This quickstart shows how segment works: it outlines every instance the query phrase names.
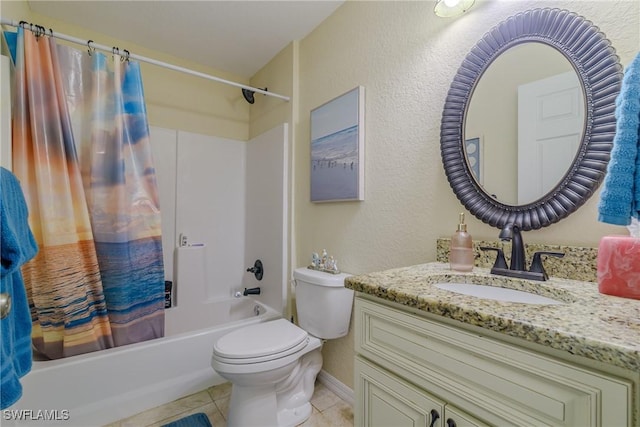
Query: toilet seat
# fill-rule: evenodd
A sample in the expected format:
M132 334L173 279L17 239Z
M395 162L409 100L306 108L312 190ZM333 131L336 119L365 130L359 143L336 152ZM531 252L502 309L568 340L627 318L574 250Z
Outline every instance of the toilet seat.
M277 320L256 324L238 329L218 339L214 345L213 357L222 363L231 364L248 364L265 362L285 357L298 352L307 346L309 340L308 333L285 319L277 319Z

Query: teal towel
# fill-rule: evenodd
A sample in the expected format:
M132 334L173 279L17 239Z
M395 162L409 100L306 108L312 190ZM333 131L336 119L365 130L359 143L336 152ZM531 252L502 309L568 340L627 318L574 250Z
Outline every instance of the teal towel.
M625 71L620 92L616 100L616 133L614 137L611 155L600 196L600 202L598 206L599 213L598 220L606 223L625 226L631 224L631 218L640 219L640 56L640 52Z
M203 413L196 413L164 425L161 427L212 427L212 426L207 416Z
M20 268L25 263L36 255L38 248L27 221L28 211L19 182L13 174L4 168L0 168L0 252L1 256L0 279L0 292L9 294L11 298L11 310L8 316L0 321L1 355L0 366L0 409L4 409L17 401L22 396L22 388L19 379L30 371L32 363L31 338L31 319L26 292Z

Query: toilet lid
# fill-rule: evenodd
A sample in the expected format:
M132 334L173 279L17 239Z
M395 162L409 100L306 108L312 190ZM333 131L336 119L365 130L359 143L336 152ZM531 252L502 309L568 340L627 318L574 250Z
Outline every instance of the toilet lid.
M285 319L277 319L277 320L260 323L240 328L221 337L214 345L214 354L225 358L234 359L243 359L256 358L271 355L275 355L284 356L279 353L285 353L289 350L296 351L301 344L306 341L308 333Z

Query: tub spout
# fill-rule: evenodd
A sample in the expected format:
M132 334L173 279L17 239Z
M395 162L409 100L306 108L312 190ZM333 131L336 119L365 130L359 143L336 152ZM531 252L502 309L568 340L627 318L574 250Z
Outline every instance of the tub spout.
M261 291L261 289L260 287L256 287L254 288L248 288L250 289L245 288L243 294L244 296L251 295L260 295Z

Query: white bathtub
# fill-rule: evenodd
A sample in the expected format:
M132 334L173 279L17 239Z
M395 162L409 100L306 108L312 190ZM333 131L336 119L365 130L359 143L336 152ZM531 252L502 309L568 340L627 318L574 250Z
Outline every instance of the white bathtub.
M222 378L214 372L210 365L213 343L221 335L242 325L270 320L281 317L276 311L248 297L244 297L200 304L197 310L181 311L179 306L166 311L166 337L154 340L53 361L35 361L31 372L22 379L23 396L15 405L2 412L0 423L4 426L19 426L34 425L89 426L104 425L223 382ZM260 315L255 314L257 304ZM20 422L14 418L24 418Z

